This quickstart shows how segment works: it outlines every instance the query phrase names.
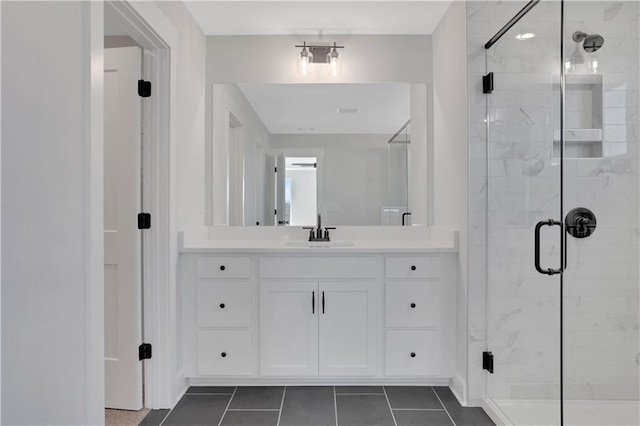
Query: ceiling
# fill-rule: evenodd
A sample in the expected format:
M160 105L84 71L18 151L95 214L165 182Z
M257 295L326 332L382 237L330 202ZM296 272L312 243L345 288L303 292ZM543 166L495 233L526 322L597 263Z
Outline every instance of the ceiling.
M440 1L241 1L193 1L185 0L185 4L206 35L265 35L376 34L382 35L411 34L432 34L452 0Z
M410 117L410 83L383 83L381 84L238 84L241 90L271 134L394 134ZM339 108L352 110L347 113L338 113Z

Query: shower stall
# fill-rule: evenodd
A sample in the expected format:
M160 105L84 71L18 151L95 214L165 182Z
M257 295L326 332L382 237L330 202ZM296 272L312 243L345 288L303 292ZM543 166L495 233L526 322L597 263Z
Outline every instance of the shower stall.
M640 208L640 97L640 3L636 1L566 1L536 0L528 2L468 2L467 16L470 113L470 260L470 287L477 286L482 297L470 301L470 353L483 354L485 370L471 379L486 385L485 407L507 425L640 425L639 274Z

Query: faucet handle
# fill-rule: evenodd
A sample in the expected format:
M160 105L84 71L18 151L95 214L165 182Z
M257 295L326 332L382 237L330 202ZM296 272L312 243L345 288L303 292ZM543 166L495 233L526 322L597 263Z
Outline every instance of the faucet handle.
M315 238L315 234L314 232L315 228L313 227L303 227L302 229L311 231L309 233L309 241L313 241Z
M330 239L329 231L331 230L335 230L337 228L333 227L325 227L324 236L324 240L329 241Z

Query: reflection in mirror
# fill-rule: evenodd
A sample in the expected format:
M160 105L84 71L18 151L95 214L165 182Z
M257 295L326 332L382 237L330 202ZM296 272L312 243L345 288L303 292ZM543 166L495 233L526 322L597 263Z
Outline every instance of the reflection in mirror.
M399 226L412 224L409 170L426 166L426 158L417 162L411 155L411 121L417 119L411 110L413 85L405 83L379 83L371 84L217 84L213 87L212 151L226 156L226 185L217 187L213 181L212 199L222 192L228 204L223 218L213 205L213 223L235 225L306 226L315 225L317 214L322 214L324 224L331 226ZM426 128L426 110L418 118L422 128Z

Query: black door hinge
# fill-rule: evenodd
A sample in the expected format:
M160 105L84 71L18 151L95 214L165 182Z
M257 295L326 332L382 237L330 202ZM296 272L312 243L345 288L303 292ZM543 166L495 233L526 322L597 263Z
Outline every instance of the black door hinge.
M138 94L139 96L144 98L152 96L151 95L151 81L139 80L138 83Z
M482 77L483 89L483 93L486 94L492 93L492 92L494 88L494 78L493 71Z
M151 227L151 215L148 213L139 213L138 216L138 229L150 229Z
M278 173L277 172L277 167L275 167L274 170L274 172Z
M277 215L277 210L274 210L274 215Z
M494 370L494 358L492 352L488 351L484 351L486 352L483 352L483 360L482 365L484 370L486 370L490 373L493 374Z
M151 359L152 357L152 345L148 343L142 343L139 347L139 360Z

